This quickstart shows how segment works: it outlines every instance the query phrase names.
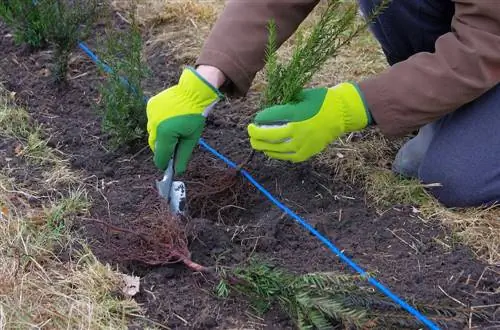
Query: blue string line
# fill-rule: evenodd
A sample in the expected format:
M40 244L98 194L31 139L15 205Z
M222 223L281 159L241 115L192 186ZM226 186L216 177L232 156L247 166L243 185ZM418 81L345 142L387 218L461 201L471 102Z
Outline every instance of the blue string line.
M79 42L79 46L92 60L94 62L103 69L106 73L110 74L114 73L111 67L104 63L98 58L96 54L92 52L88 46L84 43L83 42ZM121 76L119 76L120 81L133 92L137 94L137 89L128 82L128 80ZM144 95L144 101L147 102L147 99Z
M392 292L382 284L372 277L352 260L346 256L326 238L313 227L303 219L278 200L252 177L246 170L240 168L240 173L262 193L272 202L290 216L321 241L345 263L357 272L372 285L407 311L430 329L439 330L437 326L418 311L411 306ZM200 138L198 143L208 151L216 156L227 164L230 168L237 169L238 165L226 157ZM106 72L112 72L112 69L101 61L83 42L79 42L79 46L96 64L102 66ZM126 84L130 86L127 81L123 78Z

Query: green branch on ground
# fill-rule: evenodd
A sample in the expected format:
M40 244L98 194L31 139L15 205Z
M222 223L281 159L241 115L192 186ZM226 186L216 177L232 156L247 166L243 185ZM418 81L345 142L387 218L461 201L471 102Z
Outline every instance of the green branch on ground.
M411 315L391 300L368 286L360 276L342 274L333 272L323 273L311 273L303 275L296 275L285 270L268 265L254 260L247 266L234 269L221 269L222 280L218 284L216 288L216 294L221 297L227 297L233 290L247 297L257 313L262 314L276 304L280 306L291 318L300 330L307 329L330 329L337 325L358 329L377 328L385 329L395 327L399 329L418 326L418 321ZM460 311L446 307L422 305L417 307L429 317L437 322L468 316L468 311Z
M134 18L132 16L130 30L121 31L111 28L107 29L105 39L101 41L99 52L101 57L113 70L99 88L101 98L99 108L103 118L103 130L110 135L110 144L114 147L141 141L146 137L146 126L147 120L144 102L144 94L142 88L143 82L150 74L150 70L142 57L142 41L141 32ZM127 79L128 85L123 83L123 78Z
M46 36L46 22L42 20L38 6L32 0L3 0L0 4L0 16L9 27L13 29L13 33L14 39L17 44L25 43L33 49L39 49L45 47L47 43Z
M263 94L262 107L299 101L298 97L300 92L312 79L314 75L328 59L335 57L340 49L346 45L366 28L369 22L383 11L391 0L384 0L362 24L357 23L358 6L354 4L348 6L347 9L343 9L344 1L336 0L329 0L327 7L320 17L319 22L313 27L309 36L305 39L301 33L297 34L298 39L294 50L289 61L285 64L278 62L278 55L277 28L275 22L271 20L268 26L269 34L265 60L265 65L266 88Z

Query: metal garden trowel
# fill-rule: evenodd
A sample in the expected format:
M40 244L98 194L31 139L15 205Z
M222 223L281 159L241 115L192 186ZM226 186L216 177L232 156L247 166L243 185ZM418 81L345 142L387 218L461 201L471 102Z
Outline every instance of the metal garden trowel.
M167 200L169 204L170 212L175 215L185 215L186 210L187 206L186 193L186 188L184 182L180 181L173 181L174 173L174 162L173 157L169 162L168 166L164 173L163 180L156 180L156 186L161 197Z

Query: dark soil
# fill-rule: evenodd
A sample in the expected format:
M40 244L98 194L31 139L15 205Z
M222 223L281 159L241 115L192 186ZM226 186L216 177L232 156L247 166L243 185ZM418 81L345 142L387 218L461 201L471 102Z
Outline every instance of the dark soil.
M32 116L45 126L50 145L66 153L74 169L81 172L93 201L91 216L77 228L91 242L94 252L102 261L117 264L123 271L141 276L142 290L135 298L143 304L149 318L168 327L182 329L203 329L254 328L289 329L294 324L276 308L260 318L253 314L241 297L222 300L213 295L214 282L209 277L190 270L181 263L150 265L120 250L116 246L144 252L144 242L108 228L90 219L95 219L135 231L147 231L146 221L163 217L161 201L155 190L155 180L162 176L154 166L151 153L145 141L139 148L109 150L106 135L101 132L99 119L94 109L98 98L97 85L102 79L93 63L80 50L75 50L70 71L71 78L67 86L57 87L51 84L47 72L50 68L51 53L47 50L31 53L14 44L7 28L0 23L0 76L6 88L16 93L18 101L26 104ZM288 206L306 219L365 270L375 273L376 278L409 302L429 303L460 307L450 296L468 306L498 303L498 296L493 293L500 280L464 246L450 241L451 234L438 224L425 223L413 214L410 208L394 208L381 215L365 206L363 192L331 176L329 169L313 167L309 162L294 164L267 160L257 153L245 167L264 186ZM187 174L180 178L187 183L190 218L184 222L192 260L205 266L223 265L229 266L241 263L254 254L292 271L302 273L316 271L351 271L317 239L269 201L245 180L213 155L200 147L196 149ZM237 163L244 162L250 153L245 127L253 110L241 99L221 104L208 121L203 137L211 145ZM177 81L181 64L171 62L172 55L160 49L149 62L156 75L148 84L148 94L152 95ZM452 329L466 329L469 319L442 325ZM492 325L490 321L473 320L473 324L485 329ZM452 250L445 248L436 238L454 245ZM2 149L11 147L0 143Z

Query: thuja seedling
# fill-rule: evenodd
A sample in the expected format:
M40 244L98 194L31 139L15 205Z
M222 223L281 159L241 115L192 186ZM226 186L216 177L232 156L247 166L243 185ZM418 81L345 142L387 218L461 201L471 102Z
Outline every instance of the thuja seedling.
M108 78L99 87L101 97L99 107L103 118L102 129L110 135L110 146L115 147L133 144L146 138L146 128L147 120L144 101L144 96L142 88L143 82L150 74L150 70L142 57L142 41L141 32L133 16L129 30L120 31L113 28L106 29L105 39L101 41L100 53L102 60L113 68L113 72L108 73ZM127 78L127 84L123 84L123 77Z
M79 41L85 40L89 34L93 23L99 18L100 8L100 1L96 0L38 0L36 3L39 10L42 23L45 28L46 37L49 43L54 49L54 64L52 74L55 82L60 83L66 81L68 68L68 64L71 53L77 45Z
M260 107L266 107L272 105L297 102L301 91L312 79L315 73L319 71L328 59L336 56L339 50L348 44L365 29L371 20L379 15L387 6L391 0L384 0L362 24L357 23L358 6L354 4L343 10L344 1L338 0L330 0L325 10L307 38L299 33L294 51L286 64L278 61L277 27L272 19L268 25L269 34L265 60L265 69L266 87Z
M13 34L15 42L18 44L26 43L31 49L39 49L43 48L47 45L46 26L46 22L42 19L39 6L33 0L3 0L0 4L0 16L9 27L13 29Z

